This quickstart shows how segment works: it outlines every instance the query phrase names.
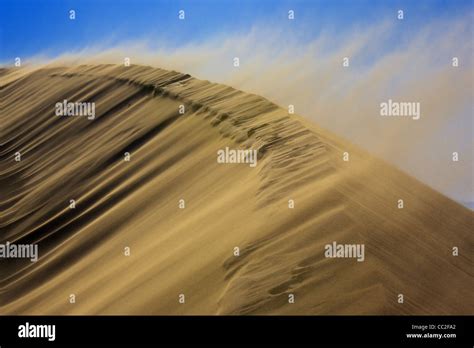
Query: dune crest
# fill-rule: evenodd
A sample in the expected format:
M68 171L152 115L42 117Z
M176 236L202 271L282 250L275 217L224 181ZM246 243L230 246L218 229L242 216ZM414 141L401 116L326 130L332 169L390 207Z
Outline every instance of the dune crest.
M40 261L2 260L0 271L0 313L11 314L470 314L474 310L472 258L474 213L409 176L263 98L222 85L196 79L186 74L143 66L87 65L72 67L50 67L26 72L4 69L0 70L1 124L0 135L1 243L39 244ZM95 119L83 117L59 117L54 114L55 105L65 100L95 102ZM365 244L365 260L324 257L325 245L334 243ZM227 148L257 150L256 168L240 163L218 164L217 151ZM404 209L397 208L398 199L404 200ZM453 247L459 247L459 256L452 256ZM343 152L349 153L349 161L343 161ZM22 161L13 160L19 151ZM405 298L403 303L397 302L400 294ZM131 160L123 160L126 152ZM127 247L131 255L123 255ZM68 300L75 295L75 304Z

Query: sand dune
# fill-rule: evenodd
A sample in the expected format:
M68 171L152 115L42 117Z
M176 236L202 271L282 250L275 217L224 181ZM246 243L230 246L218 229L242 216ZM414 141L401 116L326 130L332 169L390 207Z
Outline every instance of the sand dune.
M0 130L1 243L39 243L40 261L0 260L0 314L472 314L474 310L473 213L405 174L263 98L183 74L142 66L93 65L72 67L53 67L27 71L7 69L0 70L1 99ZM218 164L215 153L224 147L258 150L258 163L255 169L245 164ZM333 242L365 244L365 261L324 257L325 245ZM64 100L95 102L96 118L55 116L55 104ZM404 199L404 209L397 209L398 199ZM459 247L459 256L452 256L452 247ZM76 303L69 303L69 294L76 294ZM350 161L343 161L343 152L349 152ZM294 294L295 303L288 303L288 294ZM76 200L76 209L70 209L70 199ZM179 294L185 294L185 304L179 303ZM130 162L123 159L125 151L131 154ZM397 303L399 293L404 295L404 303ZM234 256L234 247L240 247L240 256ZM296 203L292 210L287 206L290 199ZM131 249L130 257L123 254L126 247ZM185 114L179 114L180 105L185 105ZM22 161L13 160L18 151ZM186 208L178 207L182 198Z

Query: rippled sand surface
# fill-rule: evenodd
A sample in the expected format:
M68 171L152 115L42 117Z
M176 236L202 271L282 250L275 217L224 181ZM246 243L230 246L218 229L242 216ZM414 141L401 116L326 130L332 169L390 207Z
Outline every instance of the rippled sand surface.
M0 259L0 314L472 314L474 308L473 245L473 213L405 174L263 98L176 72L140 66L99 65L25 70L0 69L0 157L0 243L39 244L39 261ZM55 116L55 104L64 100L95 102L95 119ZM258 163L255 169L245 164L218 164L217 151L225 148L258 150ZM352 258L325 258L324 246L333 242L365 244L365 259L362 263ZM404 200L404 209L397 208L398 199ZM459 247L459 256L452 256L453 247ZM399 293L404 295L404 303L397 303ZM349 161L343 161L343 152L349 152ZM76 209L70 209L70 200L76 200ZM124 152L130 153L130 161L124 161ZM240 256L234 256L234 247L240 248ZM185 114L179 114L180 104L185 106ZM288 200L294 200L294 209L289 209ZM185 303L178 302L180 294L185 295ZM290 294L294 295L294 303L287 302ZM18 151L22 161L13 160ZM68 301L74 293L75 303ZM130 257L123 253L129 247Z

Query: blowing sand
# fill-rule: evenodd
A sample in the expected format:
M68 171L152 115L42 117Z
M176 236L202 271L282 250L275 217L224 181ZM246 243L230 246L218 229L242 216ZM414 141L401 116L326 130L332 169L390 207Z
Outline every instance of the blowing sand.
M0 243L39 244L39 260L0 260L0 314L471 314L474 310L473 241L474 221L472 212L407 175L261 97L178 73L142 66L93 65L62 68L43 68L29 71L1 69L0 158ZM95 118L56 116L55 105L65 100L95 102ZM353 258L326 258L325 245L335 243L365 244L365 257L362 263ZM255 168L243 163L217 163L217 151L228 148L256 150L258 162ZM404 209L397 208L398 199L404 200ZM343 161L343 152L349 152L349 161ZM130 161L124 161L124 152L130 153ZM240 248L240 256L234 256L234 247ZM453 247L459 248L459 256L453 256ZM70 200L75 200L76 208L70 210ZM124 256L124 248L130 248L130 256ZM70 294L75 294L75 303L70 303ZM294 295L294 303L288 303L289 295ZM13 160L18 151L22 161ZM178 302L182 293L186 303Z

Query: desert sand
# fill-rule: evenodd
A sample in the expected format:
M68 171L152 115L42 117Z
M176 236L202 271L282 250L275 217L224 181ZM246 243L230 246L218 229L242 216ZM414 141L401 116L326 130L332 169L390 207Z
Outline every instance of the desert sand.
M70 67L46 67L35 69L0 69L0 194L0 243L38 243L40 260L0 260L0 314L303 314L470 314L474 313L473 212L391 166L263 98L222 85L196 79L186 74L143 66L85 65ZM55 104L64 100L95 102L95 119L55 116ZM362 263L352 258L325 258L324 247L332 242L365 244L365 258ZM257 150L258 163L254 168L244 163L224 164L216 162L217 151L227 148ZM404 209L397 208L398 199L404 200ZM130 161L124 161L124 152L130 153ZM240 256L234 256L234 247L240 248ZM459 256L453 256L453 247L459 248ZM180 293L185 295L185 303L179 303ZM349 161L342 160L344 152L349 153ZM15 161L16 152L21 153L21 161ZM70 209L70 200L75 200L76 208ZM398 303L398 294L403 294L404 302ZM70 294L75 294L75 303L70 303ZM294 208L289 208L288 200L294 200ZM294 303L287 301L291 293Z

